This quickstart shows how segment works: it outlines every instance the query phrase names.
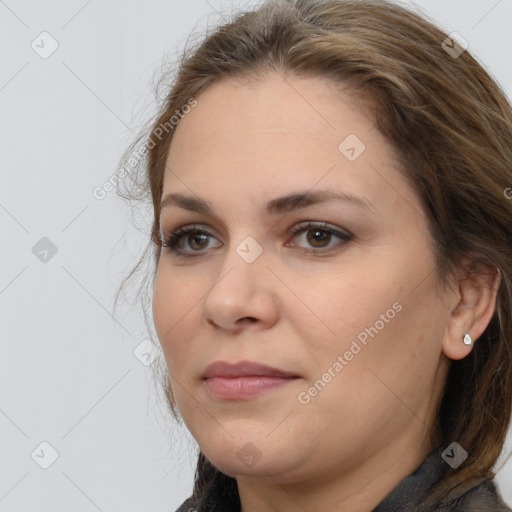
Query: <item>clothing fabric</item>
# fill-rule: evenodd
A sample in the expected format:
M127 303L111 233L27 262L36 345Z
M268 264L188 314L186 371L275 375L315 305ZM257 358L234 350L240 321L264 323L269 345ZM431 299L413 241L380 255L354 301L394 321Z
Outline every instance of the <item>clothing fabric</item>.
M441 456L442 450L438 449L431 453L415 471L399 483L388 495L372 512L411 512L414 507L420 506L430 489L442 476L446 463ZM504 503L492 478L476 484L462 495L446 504L441 504L424 510L424 512L512 512L511 508ZM207 496L202 496L200 502L212 505L215 512L240 512L240 504L236 488L230 488L220 481L213 485ZM175 512L202 512L203 507L190 497Z

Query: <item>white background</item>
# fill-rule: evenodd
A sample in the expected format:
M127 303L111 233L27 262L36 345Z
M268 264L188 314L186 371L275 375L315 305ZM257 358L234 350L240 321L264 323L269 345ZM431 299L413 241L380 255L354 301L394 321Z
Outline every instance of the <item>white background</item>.
M100 201L91 192L116 172L121 154L153 109L153 82L166 55L173 61L191 33L220 20L217 11L227 14L234 3L213 0L161 1L82 0L45 2L0 0L1 65L0 70L1 168L0 211L1 242L0 291L0 511L148 512L173 511L191 494L196 450L188 434L174 425L158 398L149 369L132 353L147 336L141 313L127 307L113 318L113 298L118 286L146 246L149 215L139 212L139 228L133 228L127 207L113 191ZM478 0L466 1L424 0L415 3L449 31L457 31L467 40L474 55L484 62L511 98L512 94L511 35L512 0ZM44 30L58 43L58 49L45 60L30 47ZM497 481L507 502L512 505L512 459L498 474ZM33 254L32 247L43 237L48 237L58 250L45 264ZM41 443L48 442L59 454L55 462L44 470L36 462L50 461L51 449Z

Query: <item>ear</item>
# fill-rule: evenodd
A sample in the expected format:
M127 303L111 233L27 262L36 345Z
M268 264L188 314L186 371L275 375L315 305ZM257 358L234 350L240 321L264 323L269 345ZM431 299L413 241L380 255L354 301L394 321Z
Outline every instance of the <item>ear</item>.
M478 271L466 271L470 266L466 259L464 263L464 269L458 280L458 287L459 297L454 299L451 313L446 326L442 346L442 351L445 356L454 360L459 360L467 356L471 351L474 344L486 329L495 311L497 293L501 279L499 268L486 266ZM472 345L464 345L463 338L467 332L473 341Z

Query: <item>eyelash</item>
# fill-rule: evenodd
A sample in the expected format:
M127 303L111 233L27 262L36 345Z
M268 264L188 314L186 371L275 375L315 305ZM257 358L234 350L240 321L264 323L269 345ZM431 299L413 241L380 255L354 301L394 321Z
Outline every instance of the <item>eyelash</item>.
M177 248L180 240L187 235L194 234L212 236L209 232L196 225L192 225L179 228L169 234L163 241L162 246L167 248L169 252L177 256L186 257L193 257L202 255L205 251L192 251L198 254L192 254L184 252ZM301 233L311 231L314 229L331 234L335 236L345 243L351 241L353 237L351 234L334 229L325 223L311 222L306 222L294 227L290 232L295 236ZM314 249L310 250L301 248L303 252L316 254L317 253L328 253L337 249L321 250Z

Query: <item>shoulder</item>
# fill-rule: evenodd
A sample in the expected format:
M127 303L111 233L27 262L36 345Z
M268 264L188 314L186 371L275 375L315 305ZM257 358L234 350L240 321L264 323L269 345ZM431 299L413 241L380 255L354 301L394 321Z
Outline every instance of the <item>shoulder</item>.
M192 498L189 498L183 502L178 508L175 512L198 512L196 508L195 507L195 502L193 502Z
M496 487L493 479L489 479L484 481L473 487L461 496L445 505L436 508L431 512L512 512L512 509L506 505L500 496Z

